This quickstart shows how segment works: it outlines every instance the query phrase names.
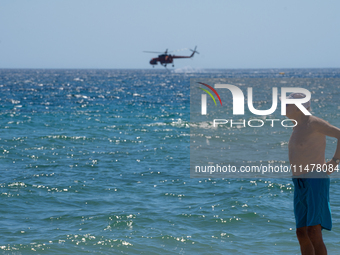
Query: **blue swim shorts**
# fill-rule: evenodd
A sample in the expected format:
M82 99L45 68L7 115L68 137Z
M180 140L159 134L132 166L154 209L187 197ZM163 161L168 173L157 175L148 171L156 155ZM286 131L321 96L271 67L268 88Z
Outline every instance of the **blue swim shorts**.
M332 226L331 209L330 211L329 194L330 180L327 174L322 174L322 178L306 178L309 174L305 174L301 176L293 176L294 190L294 211L296 223L296 228L300 228L306 226L312 226L316 225L321 224L322 229L331 230Z

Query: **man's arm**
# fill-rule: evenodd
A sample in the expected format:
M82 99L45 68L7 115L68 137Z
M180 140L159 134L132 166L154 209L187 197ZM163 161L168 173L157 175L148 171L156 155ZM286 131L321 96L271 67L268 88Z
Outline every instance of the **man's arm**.
M330 124L326 121L318 118L315 124L316 128L317 131L327 136L333 137L338 139L337 143L337 147L333 158L340 159L340 129ZM334 167L331 169L336 169L334 168L338 165L337 164L334 160L331 160L326 163L327 165L331 165ZM328 174L332 173L333 171L332 172L328 172Z

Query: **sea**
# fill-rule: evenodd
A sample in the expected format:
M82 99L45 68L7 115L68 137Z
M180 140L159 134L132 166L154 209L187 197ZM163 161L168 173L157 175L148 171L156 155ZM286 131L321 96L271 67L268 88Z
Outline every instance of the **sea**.
M223 254L299 254L299 245L295 235L295 223L293 209L293 199L294 187L290 178L244 177L223 176L219 178L191 178L190 173L190 105L190 80L195 79L216 79L240 78L269 80L273 78L289 80L289 86L303 87L312 92L312 113L340 128L340 69L195 69L187 67L176 69L121 70L31 69L0 69L0 254ZM253 132L237 139L237 127L226 141L234 149L230 152L241 160L248 155L256 164L256 155L267 154L264 163L272 162L278 157L284 164L288 163L288 144L291 128L281 128L279 140L275 140L273 133ZM333 221L333 231L323 230L323 236L329 254L340 254L340 185L338 177L331 179L330 198ZM326 158L331 159L336 149L336 138L327 138ZM254 86L255 91L268 90L270 84L259 84ZM311 81L301 85L301 78ZM244 146L238 146L240 138Z

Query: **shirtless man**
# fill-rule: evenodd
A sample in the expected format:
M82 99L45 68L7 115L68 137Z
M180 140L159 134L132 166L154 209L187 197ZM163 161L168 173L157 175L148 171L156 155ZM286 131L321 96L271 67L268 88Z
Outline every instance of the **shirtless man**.
M340 161L340 129L331 125L327 122L321 119L311 115L304 115L295 104L290 104L286 106L286 117L296 120L298 124L294 127L288 144L289 154L289 159L293 173L294 191L294 210L296 222L296 234L299 242L302 255L323 255L328 253L322 238L322 229L331 230L332 224L329 200L329 184L330 182L328 174L332 173ZM327 162L325 160L326 136L334 137L338 139L337 148L335 153L333 159ZM303 98L306 96L301 93L292 93L288 98ZM310 109L310 101L303 104L305 108ZM323 168L326 172L320 171ZM312 168L315 171L311 172Z

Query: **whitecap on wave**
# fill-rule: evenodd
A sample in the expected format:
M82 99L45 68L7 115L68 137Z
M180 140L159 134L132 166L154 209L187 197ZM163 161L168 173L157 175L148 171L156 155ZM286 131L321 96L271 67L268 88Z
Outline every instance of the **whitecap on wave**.
M184 74L191 73L206 73L206 70L205 69L197 68L193 68L189 66L188 66L181 68L177 68L171 71L174 73L186 73Z

